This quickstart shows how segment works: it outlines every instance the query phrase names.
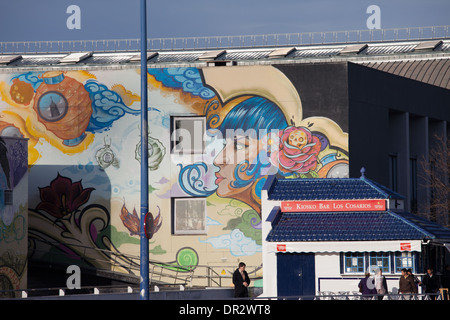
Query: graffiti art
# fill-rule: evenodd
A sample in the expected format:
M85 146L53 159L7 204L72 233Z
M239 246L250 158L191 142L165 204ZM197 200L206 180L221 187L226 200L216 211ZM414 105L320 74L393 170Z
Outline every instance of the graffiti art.
M174 270L187 265L235 263L236 259L246 259L247 265L261 265L261 194L263 185L270 174L285 178L304 178L347 177L349 170L348 136L334 120L322 116L303 118L304 108L315 108L303 105L297 83L272 65L243 67L212 68L175 67L177 68L148 68L149 122L149 201L148 232L151 236L150 253L157 258L152 262ZM41 244L40 258L44 259L55 252L90 266L109 268L99 262L109 258L107 252L119 252L125 256L139 255L140 218L134 209L140 207L140 95L139 72L131 67L114 70L74 70L68 69L0 74L0 137L16 135L28 140L29 190L28 194L29 238ZM8 172L19 172L23 169L6 164L3 155L0 159L5 178L3 183L11 188ZM18 215L8 219L3 212L3 220L19 229L20 219ZM85 247L110 250L85 252L80 249ZM10 156L21 157L19 150L8 150ZM120 271L128 273L127 261L123 261ZM189 199L198 200L195 205L187 205Z

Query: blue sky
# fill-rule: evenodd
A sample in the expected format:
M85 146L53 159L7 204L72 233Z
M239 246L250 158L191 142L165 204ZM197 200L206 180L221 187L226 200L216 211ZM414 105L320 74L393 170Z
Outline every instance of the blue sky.
M379 5L381 12L381 28L395 28L450 25L450 0L270 0L167 0L163 1L147 0L148 38L157 38L264 34L367 29L366 21L370 15L365 10L371 5ZM84 40L111 39L135 39L140 37L139 33L140 29L139 18L140 0L0 0L0 42L17 41ZM80 29L67 29L66 22L70 15L65 12L70 5L77 5L80 9Z

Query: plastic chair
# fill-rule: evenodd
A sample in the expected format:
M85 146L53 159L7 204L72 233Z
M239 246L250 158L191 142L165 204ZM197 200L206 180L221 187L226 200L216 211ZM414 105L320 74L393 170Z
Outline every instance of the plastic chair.
M448 288L442 288L438 289L440 290L441 301L442 300L450 299L450 298L448 294Z

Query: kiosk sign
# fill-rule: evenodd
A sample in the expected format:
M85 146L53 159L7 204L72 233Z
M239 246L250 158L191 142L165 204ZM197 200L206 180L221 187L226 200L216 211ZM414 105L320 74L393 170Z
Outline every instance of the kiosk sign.
M378 199L376 200L323 200L301 201L281 201L281 212L326 212L359 211L386 211L386 200L382 199Z
M411 251L411 243L400 243L400 250L403 251Z

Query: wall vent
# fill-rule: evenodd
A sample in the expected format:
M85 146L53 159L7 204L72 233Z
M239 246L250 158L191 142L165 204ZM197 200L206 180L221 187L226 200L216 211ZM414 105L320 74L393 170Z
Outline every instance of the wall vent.
M358 54L368 47L368 45L366 44L359 44L355 45L351 45L346 47L340 51L340 55L347 55Z
M222 60L220 61L208 61L206 62L208 67L212 67L227 66L233 66L237 65L237 63L236 61L232 61Z
M432 51L436 49L439 45L443 43L443 41L441 40L438 40L434 41L428 41L419 43L414 49L415 52L420 51L418 52L427 51Z
M60 59L59 63L62 64L75 64L91 56L92 56L92 52L75 52L77 53L72 53L67 55Z
M273 51L268 54L268 58L273 59L280 58L284 58L288 55L296 50L296 48L295 47L291 47L289 48L284 48L278 49Z
M128 60L128 62L139 62L141 59L141 55L140 53L135 55ZM147 61L157 56L158 54L158 52L147 52Z
M205 53L198 57L198 60L206 61L213 60L217 59L217 58L226 53L226 50L214 50L216 51L211 51L205 52Z

